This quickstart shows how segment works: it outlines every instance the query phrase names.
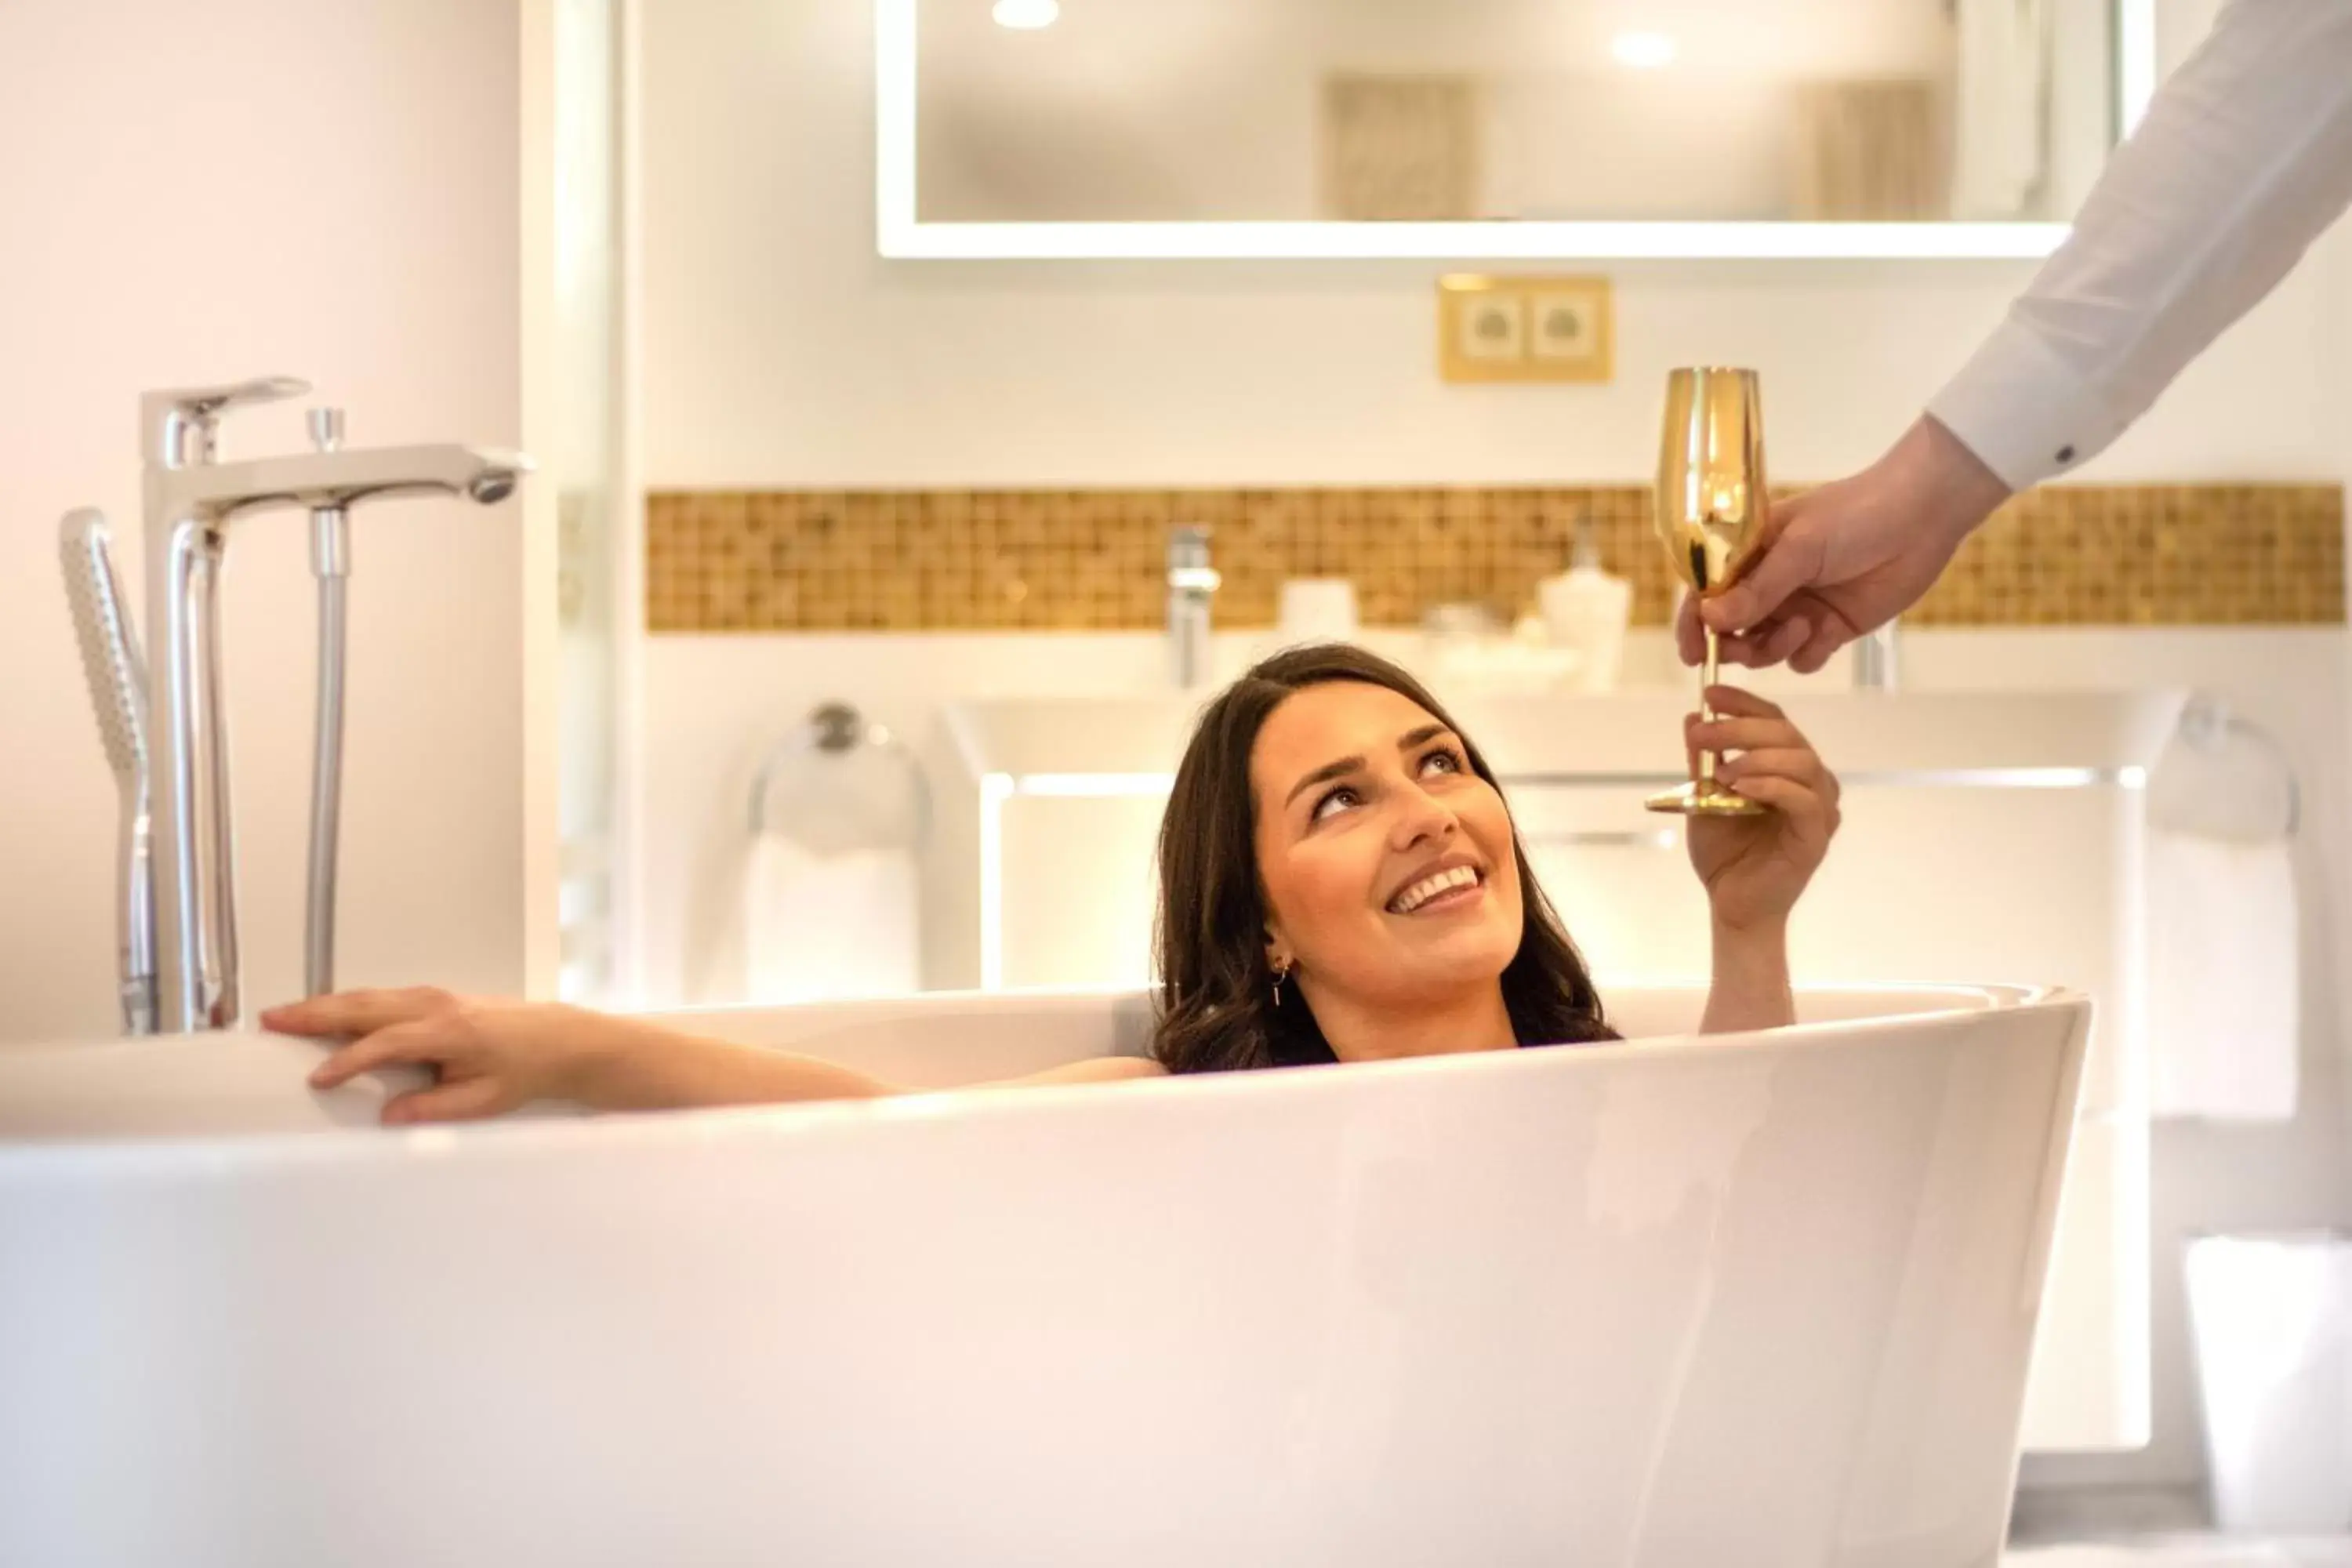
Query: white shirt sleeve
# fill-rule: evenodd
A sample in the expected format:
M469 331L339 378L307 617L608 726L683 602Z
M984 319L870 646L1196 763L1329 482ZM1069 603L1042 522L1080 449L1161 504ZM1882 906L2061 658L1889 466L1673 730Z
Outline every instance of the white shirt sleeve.
M2073 232L1968 365L1930 403L1928 410L2016 491L2089 460L2139 417L2186 365L2282 279L2313 242L2352 202L2352 0L2231 0L2205 43L2157 93L2139 129L2116 154L2078 214Z

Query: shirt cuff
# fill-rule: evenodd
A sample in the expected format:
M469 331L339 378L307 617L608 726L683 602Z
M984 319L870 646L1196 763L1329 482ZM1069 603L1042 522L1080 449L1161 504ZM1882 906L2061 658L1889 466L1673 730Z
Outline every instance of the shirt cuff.
M2100 397L2041 335L2011 315L1987 341L1964 368L1929 402L1927 412L1948 429L2016 493L2083 465L2119 437L2128 422L2116 418Z

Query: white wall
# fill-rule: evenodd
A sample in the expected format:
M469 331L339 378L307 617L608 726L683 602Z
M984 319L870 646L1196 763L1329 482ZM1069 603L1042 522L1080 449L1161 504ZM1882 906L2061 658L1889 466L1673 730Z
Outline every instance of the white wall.
M114 796L77 658L57 562L56 519L79 503L106 509L132 599L141 595L136 397L142 389L290 373L347 409L352 446L447 439L521 446L518 5L483 0L16 0L0 12L0 858L11 895L0 903L0 1038L113 1031ZM355 514L340 977L352 984L435 979L457 986L513 992L526 978L522 508L401 501ZM283 513L239 526L225 594L248 998L266 1003L299 991L311 721L314 594L303 520ZM243 455L306 447L299 404L232 416L227 449Z

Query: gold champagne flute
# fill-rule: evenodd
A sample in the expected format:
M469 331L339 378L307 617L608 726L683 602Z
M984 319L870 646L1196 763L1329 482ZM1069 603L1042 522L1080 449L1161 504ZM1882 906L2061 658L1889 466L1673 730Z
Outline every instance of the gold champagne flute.
M1768 514L1759 376L1751 370L1700 367L1670 372L1654 505L1654 531L1680 578L1704 598L1731 586L1762 539ZM1702 751L1692 784L1653 797L1646 803L1653 811L1720 816L1760 815L1767 807L1722 787L1717 781L1717 756ZM1705 720L1716 718L1705 692L1717 681L1718 638L1707 629L1701 707Z

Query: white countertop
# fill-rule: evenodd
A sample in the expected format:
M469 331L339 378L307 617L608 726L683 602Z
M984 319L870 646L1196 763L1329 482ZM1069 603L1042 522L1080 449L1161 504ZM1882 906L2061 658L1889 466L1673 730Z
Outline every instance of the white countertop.
M2084 692L2046 693L1835 693L1790 698L1784 707L1842 777L1872 773L2114 768L2150 764L2173 730L2184 698L2179 692ZM1167 774L1176 766L1201 697L972 701L950 706L945 720L961 759L975 776L993 773L1013 777ZM1452 706L1504 780L1682 774L1682 716L1696 705L1693 689L1607 695L1464 699Z

